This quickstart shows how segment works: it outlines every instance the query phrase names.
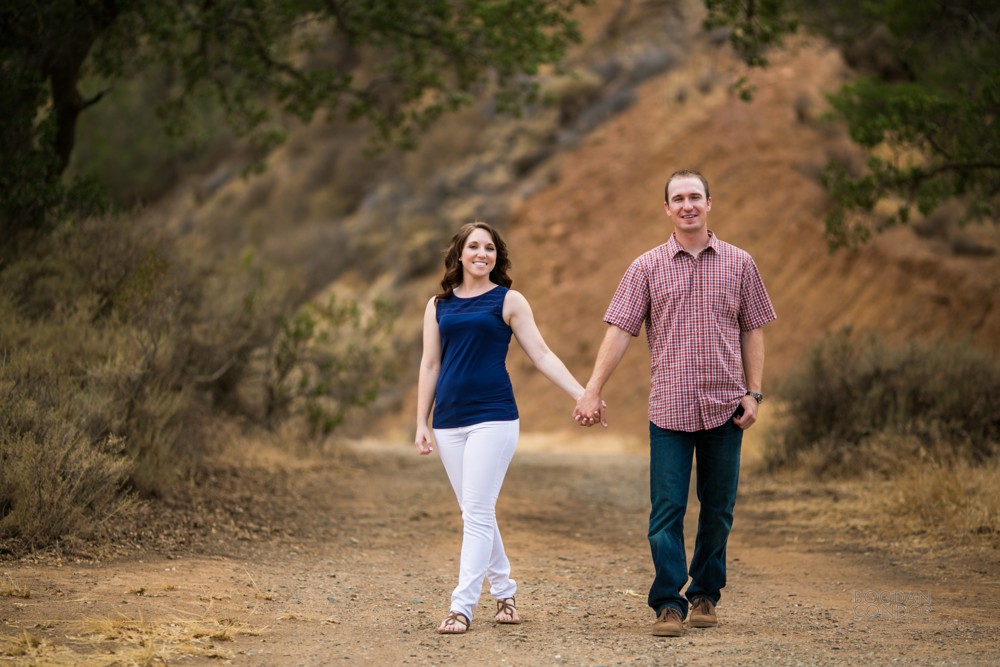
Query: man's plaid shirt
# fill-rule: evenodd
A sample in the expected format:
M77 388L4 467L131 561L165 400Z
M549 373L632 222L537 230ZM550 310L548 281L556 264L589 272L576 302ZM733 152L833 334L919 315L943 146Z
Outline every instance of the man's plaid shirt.
M668 242L645 253L634 261L625 274L605 315L604 321L637 336L645 323L651 359L649 420L661 428L689 432L718 427L730 418L747 389L743 371L740 334L760 327L777 318L756 264L748 253L722 241L709 231L709 244L697 258L686 252L672 234Z

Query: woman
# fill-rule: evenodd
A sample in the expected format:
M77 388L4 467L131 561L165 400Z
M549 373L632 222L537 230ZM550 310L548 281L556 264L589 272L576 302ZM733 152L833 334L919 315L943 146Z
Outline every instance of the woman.
M536 325L528 302L522 294L509 289L512 282L507 273L510 266L506 244L495 229L482 221L464 225L453 238L446 255L442 292L429 300L425 312L423 332L423 356L420 364L415 444L421 456L431 453L433 446L428 420L433 403L433 437L462 512L463 534L458 584L452 594L450 612L436 632L443 634L462 634L469 628L485 577L490 581L490 590L497 603L496 623L514 624L522 622L515 606L516 582L510 578L510 567L496 522L495 506L506 471L513 456L519 435L518 413L505 361L512 333L539 371L576 401L585 391L557 356L546 345Z

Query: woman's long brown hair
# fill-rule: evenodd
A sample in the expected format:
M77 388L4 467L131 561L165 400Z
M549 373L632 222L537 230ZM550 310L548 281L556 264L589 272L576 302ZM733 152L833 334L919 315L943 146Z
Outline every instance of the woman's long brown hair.
M443 291L436 295L436 299L448 299L454 294L454 289L462 283L463 277L463 268L460 262L461 255L468 238L474 230L479 229L487 231L491 236L497 252L495 265L489 276L491 281L499 285L509 288L512 284L512 280L507 273L511 265L508 253L507 245L497 230L487 223L480 221L476 221L462 226L452 238L444 259L445 271L441 284Z

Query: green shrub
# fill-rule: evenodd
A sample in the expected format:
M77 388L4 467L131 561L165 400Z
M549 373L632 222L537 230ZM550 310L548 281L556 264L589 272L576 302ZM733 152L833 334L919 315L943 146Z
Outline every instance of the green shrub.
M772 465L807 462L818 472L856 473L865 470L891 472L894 462L914 457L945 461L966 460L976 464L993 456L1000 441L1000 412L995 408L1000 391L1000 363L992 354L961 343L911 344L900 347L888 347L873 334L853 335L846 329L815 344L806 358L777 389L784 402L780 422L768 447L767 460Z
M383 385L394 376L394 355L386 353L392 318L389 308L379 301L365 311L356 303L331 297L326 304L306 304L292 317L282 319L269 355L269 366L266 378L267 414L270 422L296 414L304 419L312 436L326 435L342 424L351 408L367 406L374 401Z

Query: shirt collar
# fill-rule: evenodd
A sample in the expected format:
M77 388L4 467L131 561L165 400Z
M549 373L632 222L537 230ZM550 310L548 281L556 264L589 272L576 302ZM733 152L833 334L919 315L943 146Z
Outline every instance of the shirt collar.
M668 254L671 257L675 257L678 253L687 252L679 242L676 237L676 234L672 232L670 237L666 245ZM717 243L717 238L711 230L708 230L709 238L706 250L710 248L714 253L718 254Z

